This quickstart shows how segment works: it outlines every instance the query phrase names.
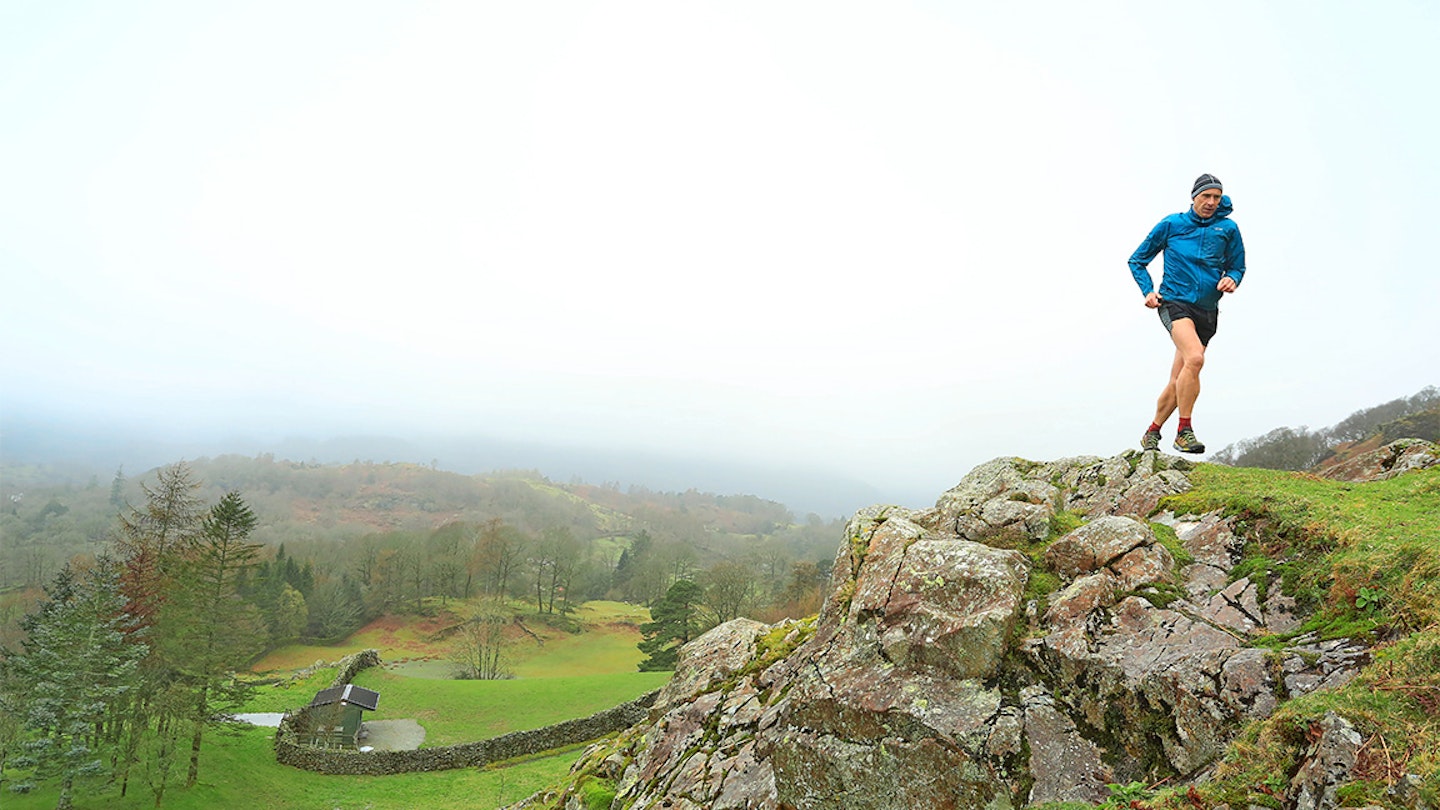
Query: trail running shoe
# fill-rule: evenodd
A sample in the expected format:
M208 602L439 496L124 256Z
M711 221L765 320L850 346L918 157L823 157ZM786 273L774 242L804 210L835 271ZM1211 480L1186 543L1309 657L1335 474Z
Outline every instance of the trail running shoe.
M1148 430L1143 434L1141 445L1143 451L1151 451L1158 450L1162 437L1161 432L1156 430Z
M1180 431L1177 435L1174 444L1175 449L1185 453L1203 453L1205 450L1205 446L1196 436L1193 429L1187 428Z

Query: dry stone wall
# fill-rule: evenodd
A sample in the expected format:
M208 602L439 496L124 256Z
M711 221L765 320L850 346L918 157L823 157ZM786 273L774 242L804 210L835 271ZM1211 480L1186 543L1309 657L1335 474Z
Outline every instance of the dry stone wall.
M317 748L297 743L289 722L283 722L275 737L276 758L280 763L303 769L327 774L380 775L452 769L482 765L589 741L634 725L644 720L659 691L655 690L635 700L589 716L541 728L516 732L485 740L451 746L404 751L362 751Z
M336 676L331 683L331 688L343 686L351 683L356 675L366 669L380 665L380 659L378 651L374 649L367 649L344 657L337 662L338 671Z

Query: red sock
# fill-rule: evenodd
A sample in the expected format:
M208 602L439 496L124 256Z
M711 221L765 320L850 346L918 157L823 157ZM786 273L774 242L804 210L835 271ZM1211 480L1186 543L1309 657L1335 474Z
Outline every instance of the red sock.
M1192 429L1192 422L1191 418L1181 417L1179 420L1179 424L1176 431L1183 431L1187 429Z
M1152 422L1146 432L1157 432L1157 433L1161 431L1161 425L1156 424Z

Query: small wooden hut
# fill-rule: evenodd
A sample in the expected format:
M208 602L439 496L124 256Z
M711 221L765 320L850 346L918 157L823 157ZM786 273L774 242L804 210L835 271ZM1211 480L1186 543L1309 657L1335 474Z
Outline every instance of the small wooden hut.
M325 689L317 693L306 709L308 731L311 743L328 747L334 746L357 747L361 736L362 712L366 710L375 711L378 704L378 692L349 684Z

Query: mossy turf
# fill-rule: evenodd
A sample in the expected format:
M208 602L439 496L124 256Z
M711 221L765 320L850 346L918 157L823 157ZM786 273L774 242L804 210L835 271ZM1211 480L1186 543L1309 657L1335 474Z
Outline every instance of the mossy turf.
M1306 474L1204 464L1190 473L1193 490L1164 499L1161 506L1179 513L1202 513L1218 509L1241 520L1258 539L1239 567L1241 575L1280 576L1282 589L1316 611L1308 628L1328 636L1367 635L1383 637L1424 628L1440 622L1440 468L1409 473L1389 480L1363 483L1335 482Z
M572 614L584 629L582 633L558 632L551 628L535 627L535 631L543 640L543 645L530 639L514 645L510 654L510 669L518 678L536 678L590 674L616 674L636 672L639 663L645 657L636 646L643 638L638 626L650 621L649 611L643 607L616 602L587 602Z
M1315 611L1303 629L1327 637L1358 637L1376 644L1375 660L1344 687L1305 695L1283 703L1269 718L1249 725L1229 748L1214 777L1195 792L1162 791L1144 806L1161 809L1216 805L1282 807L1290 779L1313 742L1316 723L1334 710L1355 725L1364 739L1353 781L1341 788L1342 806L1400 807L1386 790L1405 774L1419 775L1423 800L1440 803L1440 468L1408 473L1386 481L1359 483L1335 482L1300 473L1202 465L1190 473L1193 490L1164 500L1161 507L1193 515L1219 509L1237 518L1253 539L1232 576L1248 576L1272 590L1278 587Z

